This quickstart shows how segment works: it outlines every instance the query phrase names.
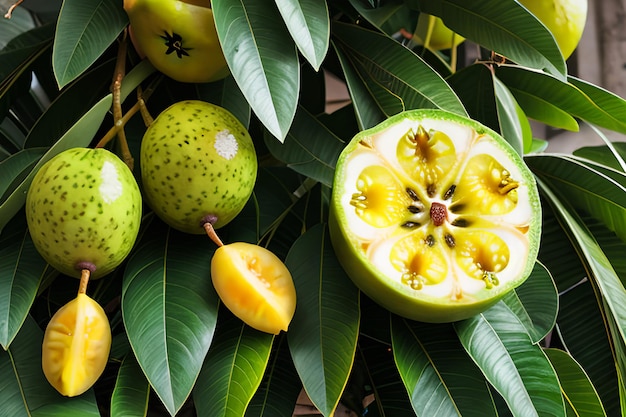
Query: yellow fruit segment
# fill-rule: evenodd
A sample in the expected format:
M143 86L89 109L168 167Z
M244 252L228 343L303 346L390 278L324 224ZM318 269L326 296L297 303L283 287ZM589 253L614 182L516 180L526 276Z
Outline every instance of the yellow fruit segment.
M270 251L260 246L243 242L237 242L219 247L213 255L211 266L211 274L214 287L221 300L231 312L245 323L258 330L277 335L281 330L286 331L295 312L296 300L295 287L290 272L281 260Z
M91 387L101 375L107 363L111 344L111 333L109 323L105 313L98 303L85 294L80 293L76 298L65 305L54 314L45 331L42 349L42 367L45 375L50 384L61 394L70 397L80 395Z

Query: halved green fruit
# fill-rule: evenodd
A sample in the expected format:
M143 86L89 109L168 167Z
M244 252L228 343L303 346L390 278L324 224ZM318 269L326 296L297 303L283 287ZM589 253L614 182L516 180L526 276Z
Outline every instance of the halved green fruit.
M394 116L377 126L356 135L340 155L336 168L329 221L331 239L339 260L355 284L368 296L392 312L411 319L428 322L449 322L468 318L485 310L527 279L534 266L538 250L541 230L541 206L534 177L521 158L504 139L495 132L473 120L440 110L412 110Z

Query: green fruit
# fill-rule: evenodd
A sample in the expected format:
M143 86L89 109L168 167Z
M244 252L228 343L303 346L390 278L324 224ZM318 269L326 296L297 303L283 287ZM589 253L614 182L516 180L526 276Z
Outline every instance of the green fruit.
M37 172L28 191L25 208L29 230L35 246L44 259L52 266L66 275L79 278L83 269L90 269L92 279L102 277L118 266L126 257L134 245L141 222L142 199L138 186L130 169L114 154L104 149L72 148L58 154L44 164Z
M339 260L350 277L365 294L394 313L415 320L430 322L449 322L463 319L482 312L524 281L532 271L538 251L541 225L541 206L534 177L517 153L498 134L477 122L440 110L412 110L392 117L374 128L362 132L352 139L340 156L336 167L329 223L331 239Z
M166 75L178 81L196 83L216 81L227 76L229 72L218 38L211 8L210 0L124 0L124 6L129 18L131 39L139 54L148 58L154 67Z
M587 0L520 0L519 2L523 5L541 21L550 31L553 35L559 47L564 58L567 59L574 51L581 39L585 26L588 8L588 4Z
M417 25L413 39L419 45L423 45L433 50L441 50L455 48L465 40L465 38L450 30L439 17L434 16L423 13L420 13Z
M257 162L255 149L251 138L245 127L226 109L203 101L191 100L176 103L162 112L147 129L142 141L140 159L144 195L154 211L161 219L174 228L187 233L198 234L206 233L203 226L208 220L217 229L232 221L243 208L253 191L257 173Z

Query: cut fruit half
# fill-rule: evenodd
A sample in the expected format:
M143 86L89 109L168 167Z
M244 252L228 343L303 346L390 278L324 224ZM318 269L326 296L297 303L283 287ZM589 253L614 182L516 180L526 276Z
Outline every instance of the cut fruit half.
M333 246L340 262L355 284L368 296L392 312L411 319L429 322L449 322L468 318L485 310L527 279L533 268L538 251L541 228L541 206L534 177L521 158L504 139L495 132L473 120L440 110L412 110L394 116L377 126L356 135L341 153L336 167L329 224Z

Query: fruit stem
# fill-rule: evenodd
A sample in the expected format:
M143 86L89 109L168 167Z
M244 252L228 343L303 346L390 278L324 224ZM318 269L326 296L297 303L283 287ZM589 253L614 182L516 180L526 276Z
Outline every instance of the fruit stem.
M89 269L85 268L81 270L81 275L79 287L78 294L85 294L87 289L88 282L90 278L91 271Z
M14 9L20 5L23 1L24 0L19 0L14 3L14 4L10 6L7 12L5 13L4 18L9 19L12 17L12 13Z
M211 239L214 243L220 247L223 246L223 243L217 234L211 222L208 221L202 224L207 234Z

